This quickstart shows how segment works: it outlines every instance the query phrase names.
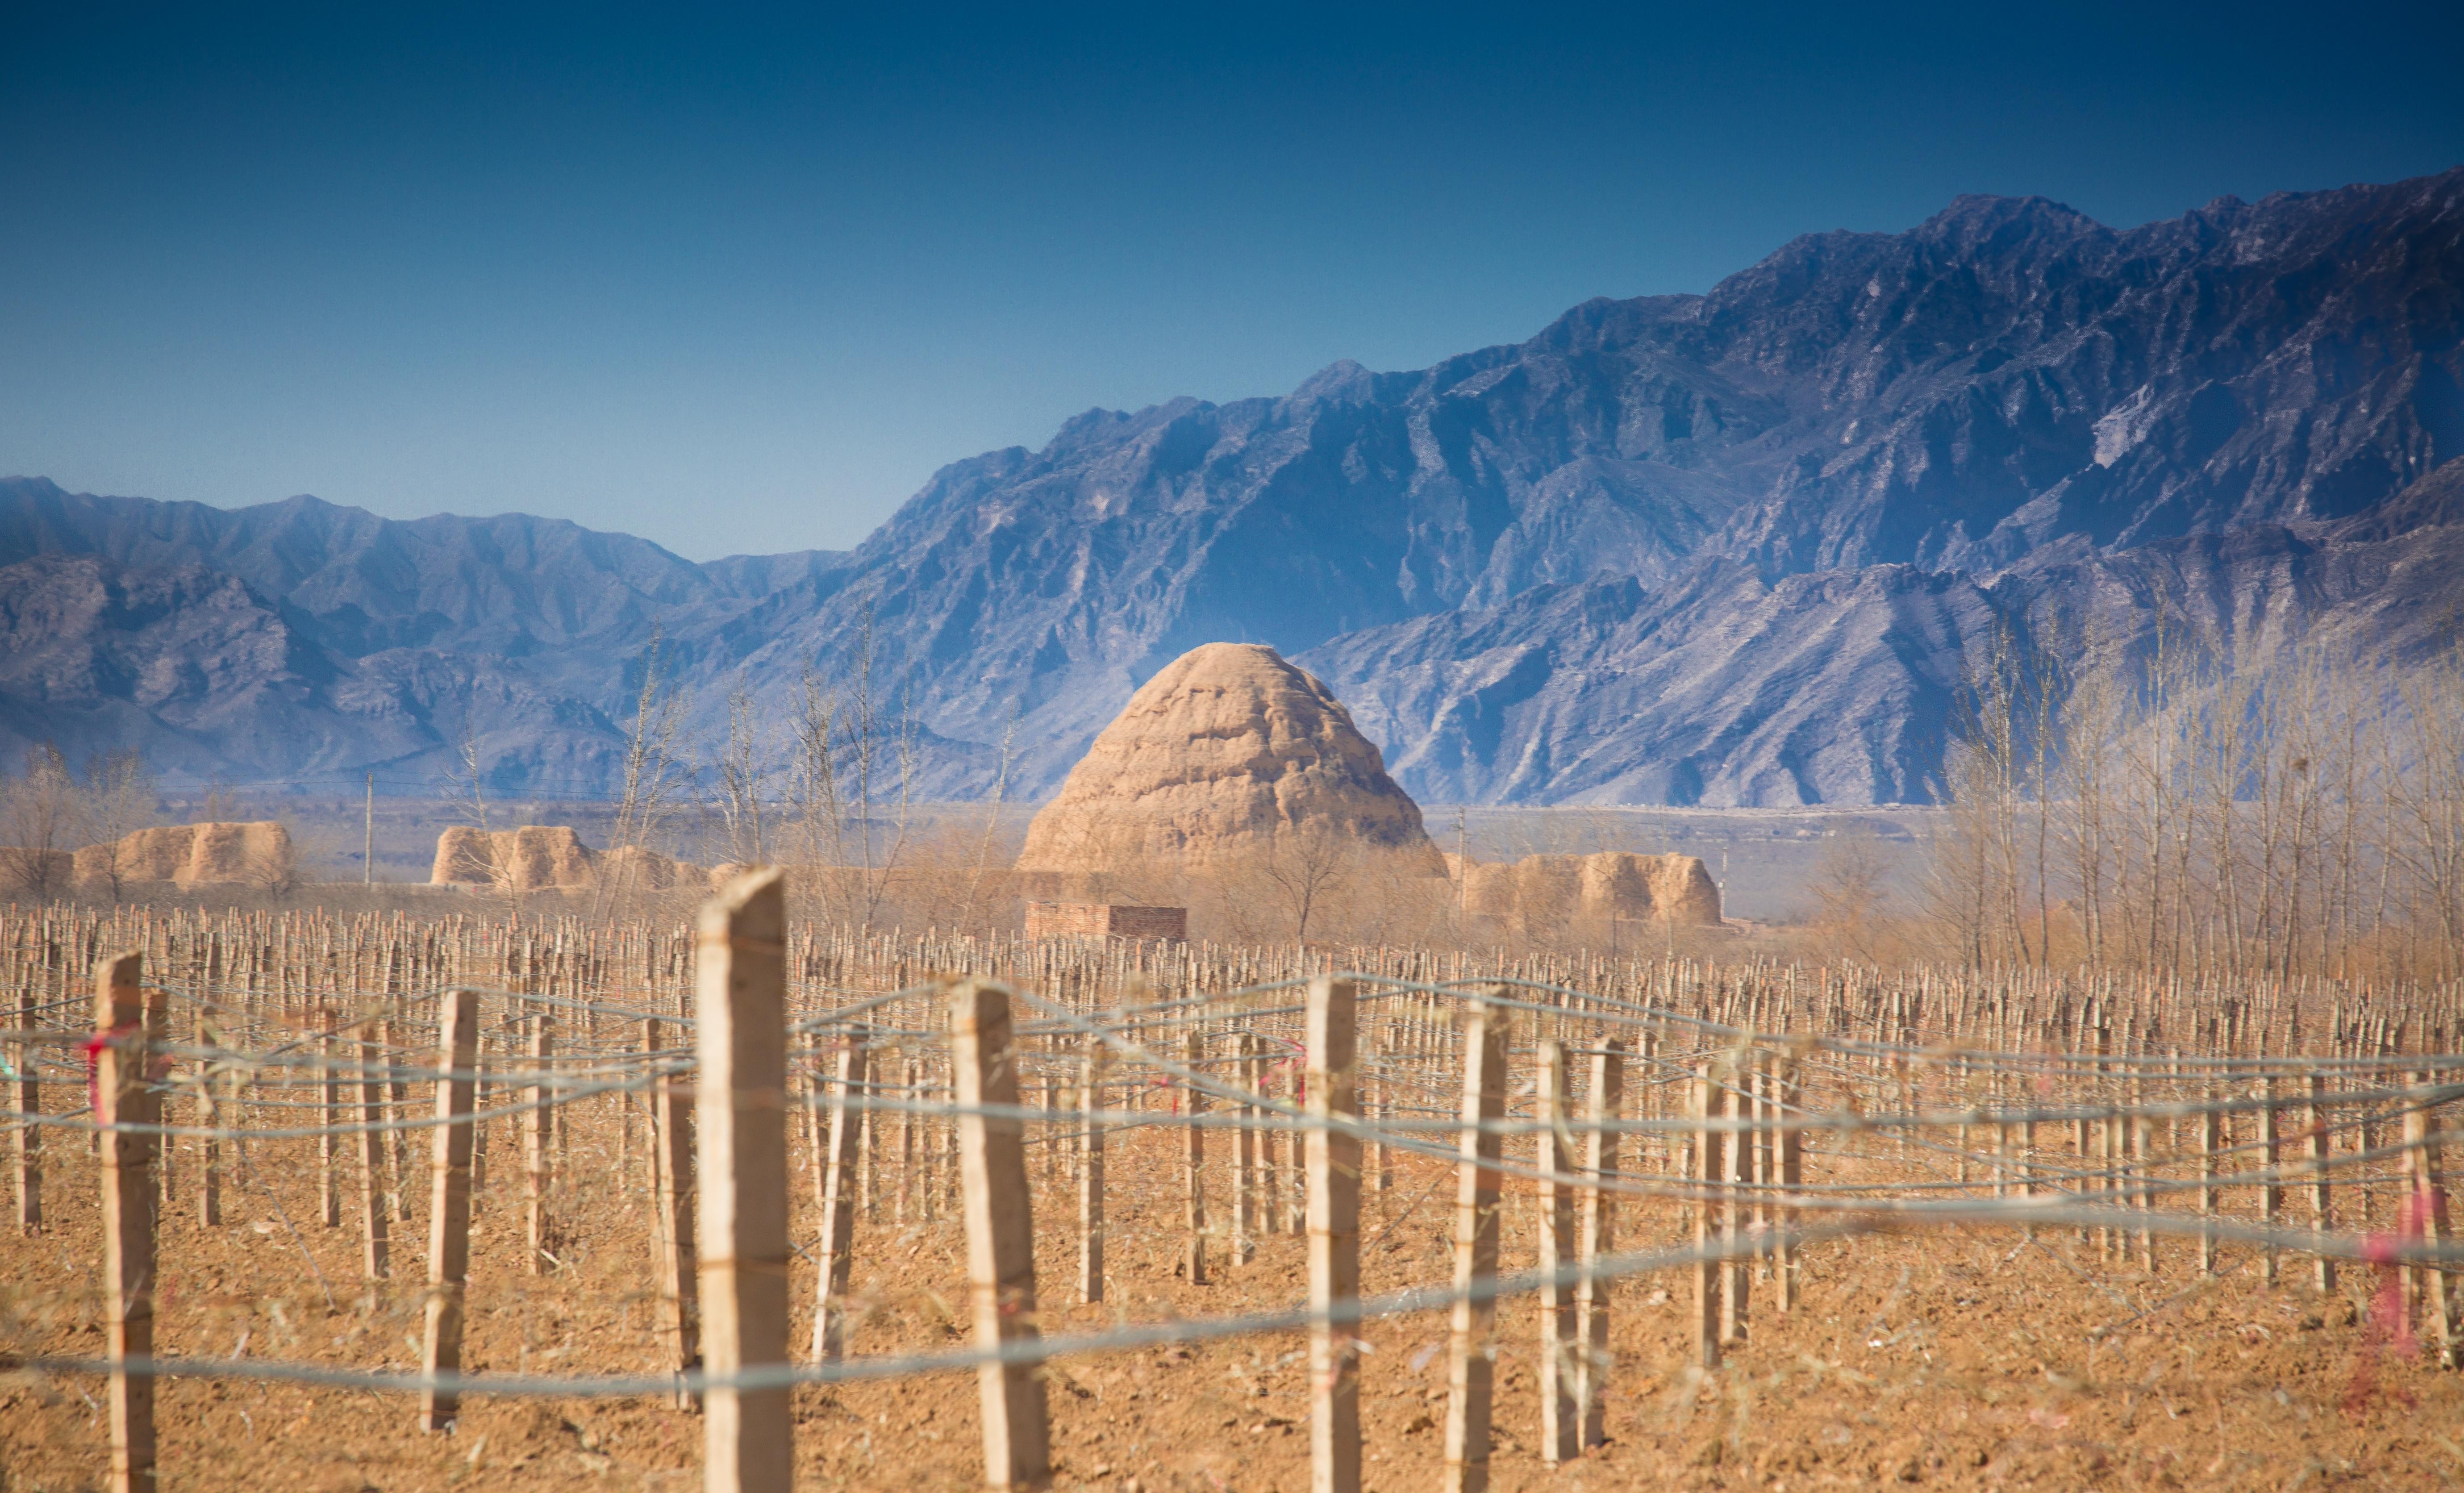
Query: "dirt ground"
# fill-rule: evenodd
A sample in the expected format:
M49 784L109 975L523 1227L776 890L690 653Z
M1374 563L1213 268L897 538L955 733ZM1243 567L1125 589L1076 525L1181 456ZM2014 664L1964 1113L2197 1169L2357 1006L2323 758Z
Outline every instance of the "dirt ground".
M2220 1280L2200 1281L2189 1243L2165 1241L2152 1278L2072 1236L1976 1229L1833 1242L1807 1251L1797 1309L1782 1317L1760 1292L1749 1334L1716 1373L1688 1369L1687 1281L1670 1275L1623 1281L1615 1295L1608 1445L1552 1472L1538 1458L1534 1306L1512 1300L1499 1318L1497 1489L1944 1487L2278 1489L2464 1486L2464 1379L2393 1341L2370 1307L2380 1276L2355 1266L2326 1298L2308 1288L2309 1262L2287 1258L2283 1286L2264 1288L2247 1251L2229 1251ZM696 1416L649 1398L551 1401L476 1397L452 1435L422 1436L409 1396L260 1383L176 1380L160 1389L161 1484L166 1491L695 1487L701 1431ZM194 1154L179 1155L178 1195L163 1218L162 1351L408 1370L416 1365L426 1220L396 1224L395 1279L363 1286L354 1232L319 1223L314 1142L257 1142L226 1194L224 1227L197 1227ZM1303 1343L1290 1333L1059 1360L1050 1376L1058 1488L1293 1491L1308 1486ZM622 1373L657 1369L648 1204L604 1114L576 1120L558 1194L560 1270L525 1274L512 1133L497 1128L474 1249L468 1368L478 1372ZM1111 1301L1074 1306L1074 1212L1037 1174L1045 1321L1056 1330L1288 1306L1302 1296L1301 1241L1267 1236L1255 1262L1195 1287L1177 1276L1182 1208L1161 1128L1118 1134L1111 1154ZM972 1374L798 1392L799 1482L807 1487L959 1489L981 1484ZM98 1173L81 1138L51 1131L45 1234L0 1241L0 1347L21 1353L99 1355ZM850 1337L852 1356L958 1346L964 1244L948 1215L934 1222L861 1224L855 1275L869 1310ZM1426 1315L1370 1323L1362 1379L1367 1486L1389 1493L1436 1487L1444 1411L1442 1323ZM0 1376L0 1493L96 1488L108 1469L100 1380ZM1366 1209L1364 1285L1371 1293L1446 1278L1451 1192L1437 1162L1405 1160ZM1623 1214L1621 1246L1677 1240L1676 1208L1654 1203ZM1530 1261L1528 1203L1507 1220L1508 1266ZM799 1239L809 1241L816 1209L799 1174Z

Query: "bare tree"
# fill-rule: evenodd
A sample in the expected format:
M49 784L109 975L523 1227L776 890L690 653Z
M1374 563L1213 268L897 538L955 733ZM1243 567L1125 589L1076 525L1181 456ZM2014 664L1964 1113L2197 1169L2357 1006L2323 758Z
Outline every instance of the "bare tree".
M2436 933L2429 974L2443 980L2464 974L2464 649L2453 646L2442 655L2409 672L2400 683L2403 715L2401 752L2405 771L2396 790L2398 828L2389 848L2412 885L2416 922L2426 922Z
M445 797L462 822L485 834L491 831L490 810L485 788L486 775L481 738L475 721L466 715L454 743L454 763L447 770Z
M715 784L713 804L721 823L727 859L741 867L767 864L770 850L766 801L775 771L771 757L772 742L749 682L740 674L728 698L728 736L714 767Z
M688 701L672 685L664 668L662 626L655 620L642 661L642 678L627 731L620 791L609 850L633 852L609 856L593 900L601 915L626 904L644 888L645 855L651 852L677 802L690 789L691 774L683 742Z
M286 824L283 833L274 836L252 836L245 852L244 871L248 884L268 897L286 897L296 890L300 880L300 856L295 841Z
M805 868L805 890L817 921L832 921L845 858L845 819L839 785L838 759L842 739L836 697L808 663L800 678L790 727L792 746L788 799L798 844L798 858Z
M93 859L114 902L120 900L130 872L128 838L156 822L159 804L158 787L142 752L132 748L99 753L89 758L82 794L84 824L97 852Z
M1872 834L1850 832L1836 836L1826 846L1809 891L1815 899L1816 922L1826 937L1863 959L1875 959L1877 926L1887 903L1891 863Z
M911 834L918 724L913 718L912 684L900 689L897 714L886 717L880 710L875 680L876 659L870 603L863 607L844 738L848 758L841 772L853 787L854 840L860 859L853 914L867 925L877 918L905 853ZM895 772L894 814L885 832L873 818L885 768Z
M969 872L966 904L971 915L983 907L985 880L992 871L993 850L1004 803L1011 762L1018 714L1014 703L1003 730L992 796L986 811L982 832L978 844Z
M1274 890L1282 911L1290 916L1295 942L1307 942L1311 918L1349 882L1357 867L1361 847L1354 838L1324 823L1312 823L1271 836L1259 865L1260 874Z
M481 736L474 720L466 714L455 745L455 763L447 772L445 796L459 820L492 842L494 838L490 804L486 793L487 771ZM518 906L523 890L510 857L495 853L493 843L487 865L492 892Z
M0 877L11 890L38 899L55 896L67 891L71 869L70 855L82 820L81 794L59 749L48 743L26 752L20 775L0 782Z

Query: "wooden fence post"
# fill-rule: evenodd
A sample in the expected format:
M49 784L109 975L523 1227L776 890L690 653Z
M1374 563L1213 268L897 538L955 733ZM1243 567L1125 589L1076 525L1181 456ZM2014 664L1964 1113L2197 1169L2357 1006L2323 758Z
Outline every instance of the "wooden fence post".
M1258 1034L1246 1031L1237 1034L1235 1072L1241 1085L1251 1097L1241 1104L1241 1125L1233 1132L1234 1159L1232 1187L1233 1231L1231 1260L1234 1266L1250 1263L1256 1256L1256 1236L1259 1228L1258 1158L1260 1107L1255 1099L1261 1080Z
M1753 1262L1745 1245L1745 1185L1749 1180L1755 1136L1749 1131L1731 1130L1722 1146L1721 1233L1727 1255L1722 1266L1725 1278L1722 1298L1721 1335L1724 1342L1742 1342L1749 1328ZM1755 1118L1751 1086L1753 1058L1749 1053L1741 1067L1732 1059L1726 1081L1726 1109L1732 1118L1749 1123ZM1901 1102L1913 1111L1910 1065L1903 1061L1899 1066ZM1908 1125L1898 1126L1901 1153L1906 1155Z
M1553 1466L1579 1455L1580 1412L1575 1394L1579 1379L1574 1282L1558 1278L1575 1249L1573 1171L1576 1163L1569 1125L1564 1044L1553 1037L1539 1043L1539 1085L1535 1098L1536 1116L1544 1128L1536 1135L1535 1166L1538 1173L1539 1365L1540 1453L1544 1464Z
M1184 1116L1189 1123L1183 1126L1186 1241L1182 1270L1186 1281L1193 1285L1207 1284L1205 1233L1208 1224L1203 1173L1204 1131L1197 1122L1205 1106L1205 1094L1195 1083L1180 1086L1185 1096ZM1184 1048L1185 1065L1196 1073L1205 1059L1204 1039L1200 1031L1193 1030L1186 1034Z
M451 1425L458 1415L458 1391L441 1389L432 1382L439 1373L459 1373L470 1231L479 998L475 990L454 989L441 997L439 1064L447 1071L438 1079L432 1154L430 1231L423 1372L432 1381L423 1390L422 1430L434 1433Z
M2263 1103L2258 1112L2261 1164L2265 1171L2259 1193L2259 1212L2261 1224L2272 1231L2278 1222L2282 1190L2277 1173L2281 1160L2278 1109L2275 1102L2275 1079L2271 1076L2259 1078L2257 1092ZM2269 1285L2277 1284L2279 1271L2279 1248L2272 1239L2262 1249L2261 1280Z
M2198 1192L2198 1211L2203 1220L2212 1222L2219 1203L2218 1170L2223 1145L2224 1115L2218 1108L2219 1096L2213 1087L2205 1091L2197 1127L2200 1160L2200 1184ZM2218 1258L2214 1234L2203 1231L2198 1245L2198 1269L2203 1276L2213 1276Z
M1498 1263L1502 1136L1495 1128L1504 1118L1508 1022L1504 1011L1473 1000L1463 1015L1463 1079L1453 1284L1458 1293L1493 1288ZM1493 1365L1489 1340L1496 1303L1460 1296L1453 1304L1449 1348L1449 1394L1444 1448L1444 1493L1479 1493L1486 1487L1490 1446Z
M1370 1108L1365 1112L1371 1113L1381 1126L1375 1146L1374 1168L1376 1191L1382 1192L1392 1191L1394 1183L1392 1149L1382 1124L1392 1118L1392 1091L1388 1073L1392 1057L1389 1041L1381 1036L1375 1050L1374 1089Z
M1085 1117L1080 1136L1079 1197L1080 1253L1079 1292L1082 1303L1096 1304L1104 1300L1105 1252L1105 1129L1099 1117L1104 1103L1104 1047L1091 1040L1083 1068L1079 1107Z
M793 1432L788 1384L745 1388L733 1381L745 1371L785 1367L790 1306L789 1177L785 1118L786 1080L785 933L781 871L774 867L739 875L701 910L697 931L697 1097L695 1109L699 1299L703 1366L706 1493L782 1493L792 1485Z
M108 1385L113 1493L149 1493L157 1486L153 1375L128 1373L126 1361L152 1358L156 1268L156 1181L152 1171L159 1136L121 1128L159 1125L160 1098L150 1087L148 1069L165 1020L159 996L149 1002L143 988L143 955L131 952L100 960L96 971L96 1024L101 1043L94 1049L94 1089L102 1162L101 1205L105 1247L106 1349L112 1367Z
M1716 1183L1724 1174L1723 1153L1726 1136L1715 1125L1725 1108L1722 1089L1715 1081L1715 1065L1705 1061L1695 1068L1693 1111L1697 1119L1693 1148L1694 1236L1698 1256L1694 1265L1694 1330L1697 1363L1705 1371L1720 1367L1725 1272L1710 1255L1711 1241L1716 1233Z
M1311 981L1307 994L1304 1085L1308 1117L1308 1261L1310 1313L1309 1364L1312 1493L1359 1493L1361 1469L1356 1323L1333 1324L1329 1316L1338 1303L1356 1301L1359 1294L1359 1231L1361 1142L1356 1134L1335 1131L1334 1124L1357 1118L1357 988L1353 983L1322 977Z
M1033 1236L1021 1120L984 1114L985 1108L1019 1105L1018 1055L1005 989L987 981L962 980L950 993L951 1038L958 1124L963 1219L968 1241L971 1302L976 1346L986 1353L1037 1338ZM1040 1485L1049 1478L1048 1423L1043 1376L1038 1364L986 1360L978 1369L986 1484L994 1489Z
M1610 1189L1621 1169L1621 1136L1609 1127L1619 1118L1623 1103L1624 1053L1623 1043L1613 1040L1593 1056L1583 1167L1586 1183L1580 1194L1580 1261L1583 1272L1575 1284L1577 1367L1577 1396L1582 1407L1580 1445L1587 1447L1605 1444L1605 1390L1614 1362L1609 1344L1611 1284L1593 1274L1600 1258L1612 1247L1617 1195Z
M899 1111L897 1131L897 1178L892 1221L903 1224L911 1220L911 1206L918 1211L912 1217L930 1218L924 1190L917 1186L919 1116L913 1107L920 1095L921 1065L911 1057L902 1063L900 1097L907 1107Z
M1283 1184L1279 1194L1286 1231L1298 1236L1305 1230L1309 1181L1306 1164L1306 1136L1298 1128L1283 1131L1285 1157ZM1305 1077L1297 1063L1289 1072L1287 1082L1287 1096L1296 1109L1306 1109Z
M400 1116L407 1101L407 1081L400 1075L406 1045L400 1041L401 1006L403 991L398 946L389 950L386 965L387 1014L381 1030L387 1054L388 1094L392 1112ZM411 1142L408 1131L395 1131L391 1146L391 1201L395 1221L407 1222L412 1219Z
M1277 1132L1269 1128L1257 1131L1255 1176L1264 1232L1269 1235L1283 1232L1285 1219L1282 1200ZM1274 1059L1262 1053L1256 1065L1254 1090L1263 1101L1271 1098L1277 1072Z
M378 1128L384 1120L383 1087L377 1043L364 1040L359 1043L362 1131L358 1140L362 1174L362 1219L363 1274L369 1281L384 1279L389 1275L389 1238L385 1154L385 1132ZM209 1152L206 1163L209 1170L215 1164Z
M342 1080L339 1065L341 1052L339 1040L340 1013L330 1006L320 1012L321 1032L318 1046L321 1098L322 1131L318 1138L319 1214L324 1227L335 1228L341 1224L340 1196L336 1173L341 1138L336 1130L342 1122Z
M678 1383L675 1401L679 1408L698 1407L701 1397L682 1381L702 1367L697 1228L695 1092L691 1079L659 1071L652 1080L650 1155L655 1186L654 1225L662 1331ZM655 1065L659 1044L658 1019L644 1021L646 1047Z
M2314 1235L2322 1238L2335 1228L2331 1188L2331 1141L2325 1099L2325 1074L2315 1069L2306 1079L2308 1101L2305 1116L2305 1150L2310 1171L2310 1212ZM2321 1295L2334 1291L2336 1283L2335 1259L2321 1250L2314 1258L2314 1286Z
M843 1354L846 1335L845 1305L851 1278L851 1247L856 1206L855 1184L869 1074L867 1032L859 1026L841 1038L835 1047L833 1098L830 1106L825 1163L821 1244L811 1357L820 1362L837 1361Z
M13 1128L16 1220L20 1234L30 1238L40 1233L42 1224L40 1151L42 1132L39 1126L26 1122ZM28 1115L41 1114L41 1085L32 1060L38 1049L30 1040L14 1043L16 1109ZM30 1033L34 1029L41 1003L32 979L19 992L18 1027Z
M552 1167L551 1143L556 1093L547 1077L547 1065L553 1051L552 1018L543 1012L531 1016L528 1049L533 1080L523 1092L529 1109L522 1117L525 1183L527 1268L531 1275L545 1275L553 1262L549 1197Z
M2407 1109L2402 1119L2408 1199L2401 1215L2417 1227L2424 1243L2434 1247L2452 1242L2439 1144L2431 1111L2418 1100ZM2405 1310L2411 1312L2413 1298L2418 1294L2431 1320L2431 1339L2436 1345L2441 1365L2453 1370L2464 1356L2449 1271L2435 1265L2404 1267ZM2425 1088L2433 1075L2417 1071L2407 1075L2408 1087Z
M200 1122L209 1132L199 1141L200 1159L197 1219L200 1230L220 1226L222 1221L220 1204L221 1160L219 1136L213 1132L222 1127L215 1092L226 1080L216 1072L212 1054L218 1045L210 1029L201 1018L196 1040L205 1054L197 1062L197 1104Z
M1794 1308L1798 1281L1799 1256L1793 1237L1799 1214L1793 1200L1803 1184L1804 1127L1802 1123L1803 1090L1795 1053L1776 1057L1772 1070L1780 1201L1773 1214L1778 1233L1773 1248L1774 1306L1783 1316Z

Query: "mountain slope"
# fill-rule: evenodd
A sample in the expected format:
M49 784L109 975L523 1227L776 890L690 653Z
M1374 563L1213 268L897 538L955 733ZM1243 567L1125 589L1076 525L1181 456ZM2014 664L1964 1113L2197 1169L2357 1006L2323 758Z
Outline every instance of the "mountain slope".
M2464 589L2451 538L2464 441L2464 168L2409 182L2214 204L2172 220L2118 231L2043 199L1963 198L1910 232L1812 234L1702 295L1586 302L1529 340L1393 374L1337 363L1287 396L1081 415L1041 450L998 450L948 466L853 553L689 563L641 541L523 517L390 522L306 499L239 511L74 496L28 480L0 487L0 563L73 552L140 569L197 563L244 582L362 698L405 714L431 759L468 720L488 738L501 787L601 780L654 619L708 722L739 681L778 700L806 673L870 676L923 730L926 791L981 792L1012 738L1011 791L1046 792L1144 678L1197 643L1257 640L1312 660L1420 796L1507 801L1860 802L1926 797L1961 665L1991 633L2108 606L2104 631L2126 637L2157 604L2211 617L2220 646L2311 625L2400 626L2444 589Z
M1288 652L1603 574L1687 595L1737 567L1776 588L1776 607L1840 605L1900 582L1787 589L1788 577L1893 565L1985 579L2036 556L2081 557L2243 526L2326 521L2366 512L2464 450L2464 169L2415 182L2211 205L2180 219L2119 232L2042 200L1965 198L1910 233L1809 236L1703 296L1588 302L1521 346L1487 348L1413 374L1332 367L1286 398L1081 416L1042 451L1005 450L949 468L851 556L834 593L773 608L724 662L775 681L860 633L864 616L914 680L927 720L948 736L990 742L1019 710L1028 783L1048 786L1137 683L1185 648L1214 638L1265 640ZM1914 745L1878 745L1839 712L1896 704L1888 695L1807 702L1828 762L1871 759L1864 776L1826 767L1802 789L1860 801L1916 791L1900 762ZM1550 798L1545 777L1482 772L1485 792ZM1679 780L1689 768L1656 756L1619 781ZM1424 743L1398 733L1385 746L1407 758Z

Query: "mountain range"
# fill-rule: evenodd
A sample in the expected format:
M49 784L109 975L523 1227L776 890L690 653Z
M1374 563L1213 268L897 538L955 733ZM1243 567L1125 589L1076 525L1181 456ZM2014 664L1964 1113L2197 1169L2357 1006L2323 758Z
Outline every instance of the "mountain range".
M2117 231L2042 198L1962 197L1909 232L1811 234L1701 295L1587 301L1531 338L1401 373L1336 363L1284 396L1079 415L1040 450L1007 449L951 464L855 550L690 562L643 540L524 516L393 521L305 497L242 510L70 494L38 477L0 481L0 746L141 744L172 779L440 776L469 732L499 793L604 792L652 636L711 733L733 688L779 700L810 670L845 688L869 660L879 705L913 720L919 792L1046 794L1141 681L1199 642L1267 642L1324 679L1423 801L1761 805L1928 801L1963 677L1997 636L2043 647L2092 634L2118 659L2162 619L2229 655L2323 628L2398 656L2446 636L2464 585L2464 168L2402 183L2217 202L2169 221Z

